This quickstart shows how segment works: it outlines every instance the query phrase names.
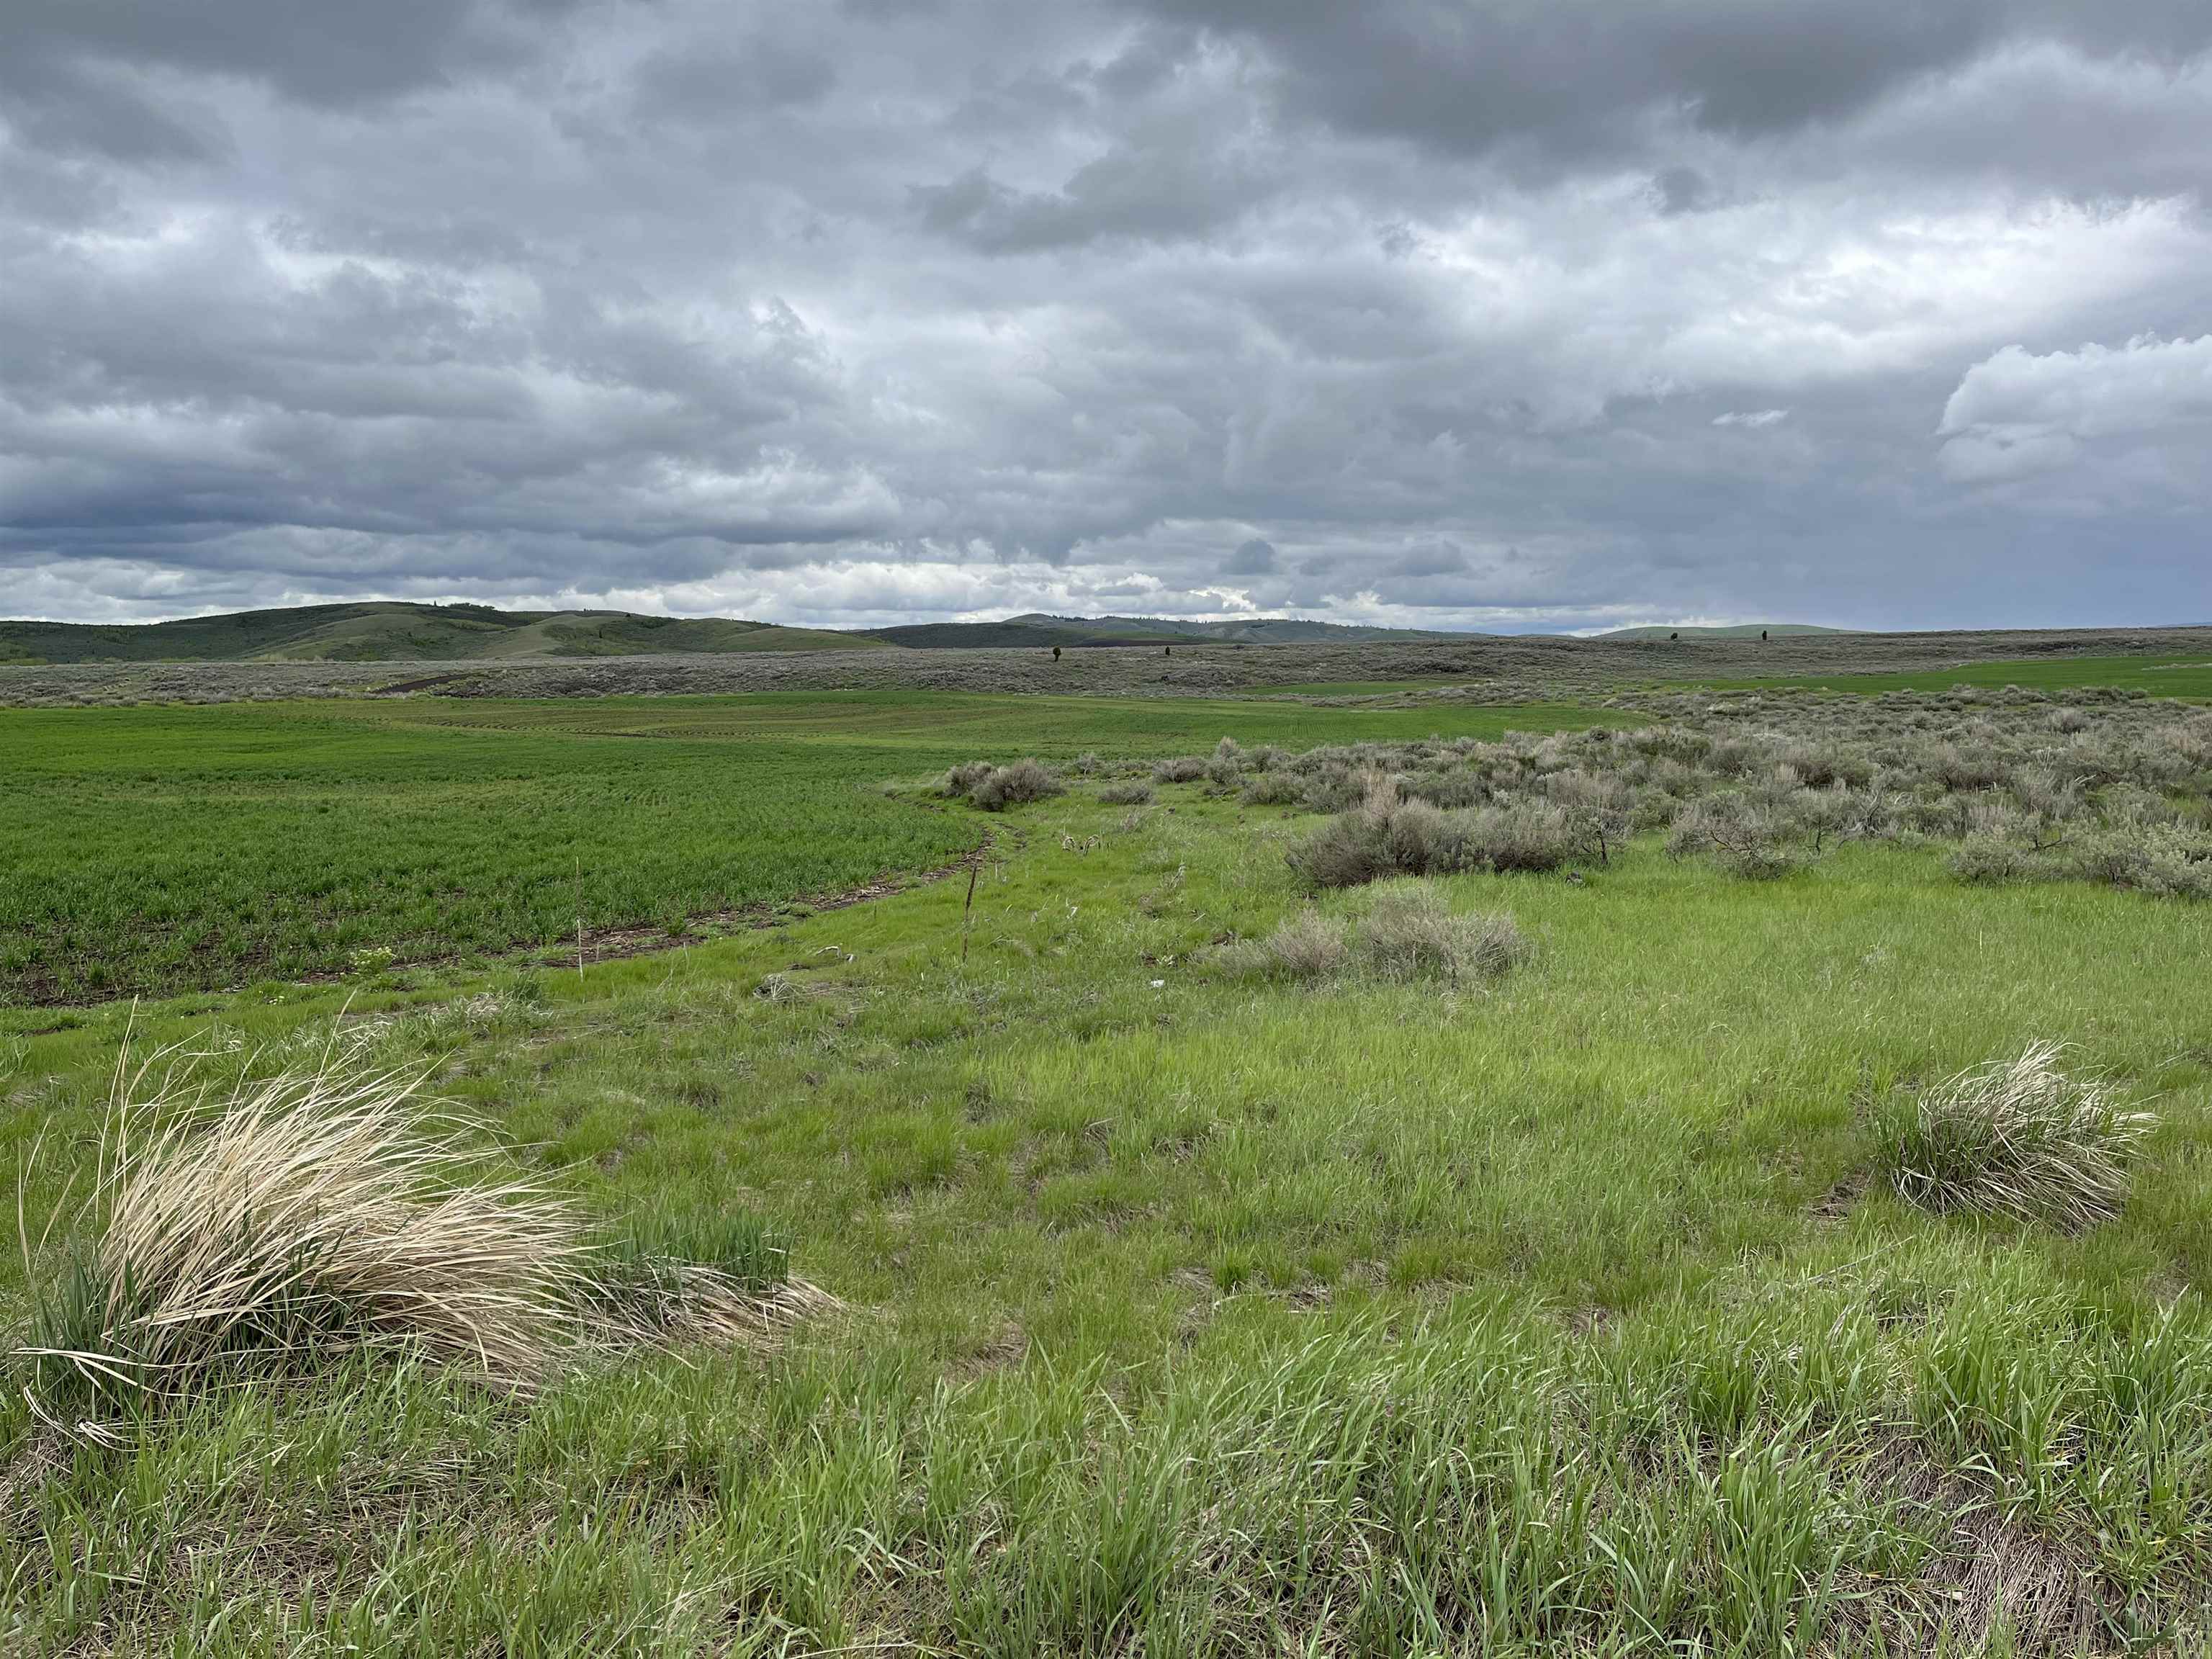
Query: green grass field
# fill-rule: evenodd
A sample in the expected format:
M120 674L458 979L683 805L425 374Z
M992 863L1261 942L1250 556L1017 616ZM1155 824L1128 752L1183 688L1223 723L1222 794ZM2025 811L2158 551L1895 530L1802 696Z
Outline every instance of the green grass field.
M368 941L418 941L441 963L293 984L242 945L237 967L272 982L127 1005L0 1007L0 1140L17 1159L29 1263L0 1255L0 1652L248 1656L1181 1656L2196 1654L2212 1606L2212 905L2068 879L1972 885L1926 836L1839 843L1775 880L1743 879L1648 832L1553 874L1454 873L1429 888L1455 914L1509 914L1530 953L1494 979L1251 978L1228 949L1308 910L1329 925L1371 915L1378 890L1310 892L1285 857L1322 819L1186 782L1109 805L1096 777L999 816L925 793L924 777L969 756L1162 756L1248 745L1574 730L1588 710L869 696L54 711L6 715L8 904L46 903L109 971L220 984L197 954L141 955L147 864L200 927L262 927L325 876ZM185 1046L213 1089L348 1053L362 1066L425 1066L501 1164L547 1181L596 1222L684 1242L761 1227L838 1306L759 1343L600 1351L520 1392L396 1351L303 1349L288 1370L82 1425L47 1408L21 1345L91 1173L119 1048ZM2043 1041L2156 1118L2116 1219L2080 1231L1908 1204L1885 1176L1897 1111L1936 1079ZM608 869L601 909L793 893L951 857L993 836L974 886L951 881L584 968L492 951L532 936L533 882L560 888L585 837ZM2073 742L2025 701L1958 711L2021 744ZM2118 753L2167 718L2128 704L2087 736Z
M1969 663L1927 672L1870 674L1830 674L1714 682L1718 689L1808 688L1871 694L1899 690L1941 692L1957 685L1997 687L2014 685L2058 694L2078 688L2114 686L2138 690L2154 696L2195 700L2212 699L2212 655L2194 654L2171 658L2069 656Z
M855 693L735 698L262 705L0 713L0 1001L70 1001L343 969L356 951L390 951L404 962L573 940L577 932L653 925L827 891L945 863L979 843L975 823L887 801L872 786L978 757L1157 754L1211 745L1222 735L1302 746L1371 738L1549 730L1598 718L1571 708L1456 709L1419 715L1233 702L988 697L960 693Z

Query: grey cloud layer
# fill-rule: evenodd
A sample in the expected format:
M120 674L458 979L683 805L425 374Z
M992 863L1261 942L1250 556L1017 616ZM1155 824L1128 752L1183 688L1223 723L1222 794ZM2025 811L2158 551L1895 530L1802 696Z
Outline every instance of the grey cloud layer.
M186 14L153 0L15 0L0 63L0 613L123 617L362 592L739 612L836 625L1033 608L1203 614L1290 608L1435 626L1573 627L1660 617L1798 615L1869 624L2167 619L2203 610L2212 328L2212 14L2199 3L2065 4L2057 0L1133 0L1085 5L853 0L834 9L635 0L413 0L382 8L225 0Z

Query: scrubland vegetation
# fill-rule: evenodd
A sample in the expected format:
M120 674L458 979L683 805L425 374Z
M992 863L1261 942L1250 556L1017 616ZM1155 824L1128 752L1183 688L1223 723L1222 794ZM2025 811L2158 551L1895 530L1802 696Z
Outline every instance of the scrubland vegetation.
M1638 691L1602 712L1209 705L895 709L879 703L444 708L347 715L415 756L447 741L680 753L736 805L757 747L820 744L818 790L782 801L791 842L876 811L930 828L907 867L973 848L975 877L618 960L374 960L344 977L142 1005L0 1009L0 1127L22 1164L23 1261L0 1269L14 1351L0 1404L0 1641L31 1652L662 1654L2196 1654L2212 1632L2212 904L2201 899L2212 716L2136 695L1996 690L1880 696ZM260 791L284 797L288 712L196 714L261 757Z
M1949 846L1948 867L1963 880L1988 883L2073 878L2183 897L2212 897L2212 714L2180 704L2109 692L2061 705L2038 693L2012 689L1929 699L1901 693L1871 702L1841 695L1753 696L1719 701L1644 697L1638 708L1660 722L1493 743L1467 739L1318 750L1218 782L1254 805L1289 802L1338 815L1291 853L1292 866L1316 886L1351 886L1389 875L1556 870L1577 862L1603 866L1632 835L1663 832L1670 857L1705 857L1733 875L1766 880L1792 872L1842 844L1865 841ZM1205 776L1195 759L1155 769L1155 775Z

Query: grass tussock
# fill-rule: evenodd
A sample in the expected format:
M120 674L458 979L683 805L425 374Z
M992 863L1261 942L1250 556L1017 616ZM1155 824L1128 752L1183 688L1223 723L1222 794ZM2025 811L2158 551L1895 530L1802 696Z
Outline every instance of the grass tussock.
M2105 1079L2061 1070L2062 1045L2039 1042L2013 1059L1963 1071L1921 1093L1912 1110L1893 1124L1886 1152L1888 1176L1901 1196L1931 1212L1966 1211L2000 1214L2076 1231L2115 1218L2126 1201L2135 1159L2157 1120L2151 1113L2123 1109L2116 1088Z
M1378 888L1364 911L1348 921L1332 920L1312 909L1301 910L1263 939L1241 941L1224 958L1233 974L1310 983L1356 974L1385 981L1439 980L1458 985L1498 977L1528 957L1532 948L1510 916L1502 913L1454 913L1442 891L1426 881L1407 881Z
M216 1091L193 1084L191 1058L160 1054L135 1069L118 1063L91 1192L75 1212L73 1234L52 1255L23 1240L27 1275L38 1288L30 1340L21 1349L46 1410L90 1420L112 1407L189 1396L221 1384L307 1371L345 1352L387 1347L457 1366L506 1387L529 1388L570 1356L592 1346L756 1335L826 1304L823 1294L791 1279L755 1221L726 1218L713 1261L678 1260L660 1235L633 1231L612 1244L594 1242L577 1207L543 1180L501 1170L471 1124L419 1103L422 1069L374 1070L332 1048L315 1065Z
M98 1389L185 1392L228 1365L281 1362L341 1346L397 1342L517 1384L542 1374L552 1359L589 1252L574 1212L538 1181L492 1172L463 1123L429 1117L413 1105L422 1073L356 1069L327 1056L322 1066L244 1085L219 1102L189 1085L188 1067L118 1069L93 1190L61 1270L42 1299L32 1354L50 1379L63 1372Z

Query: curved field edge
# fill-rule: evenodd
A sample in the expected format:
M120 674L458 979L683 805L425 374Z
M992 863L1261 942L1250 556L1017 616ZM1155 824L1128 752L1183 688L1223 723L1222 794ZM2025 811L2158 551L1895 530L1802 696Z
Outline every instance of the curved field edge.
M1146 754L1234 735L1255 744L1565 729L1619 716L1553 705L1385 714L1200 700L1070 699L866 692L537 702L264 704L0 712L0 1004L72 1004L541 948L658 927L679 941L703 918L726 917L942 867L981 843L975 819L887 797L878 785L981 756Z

